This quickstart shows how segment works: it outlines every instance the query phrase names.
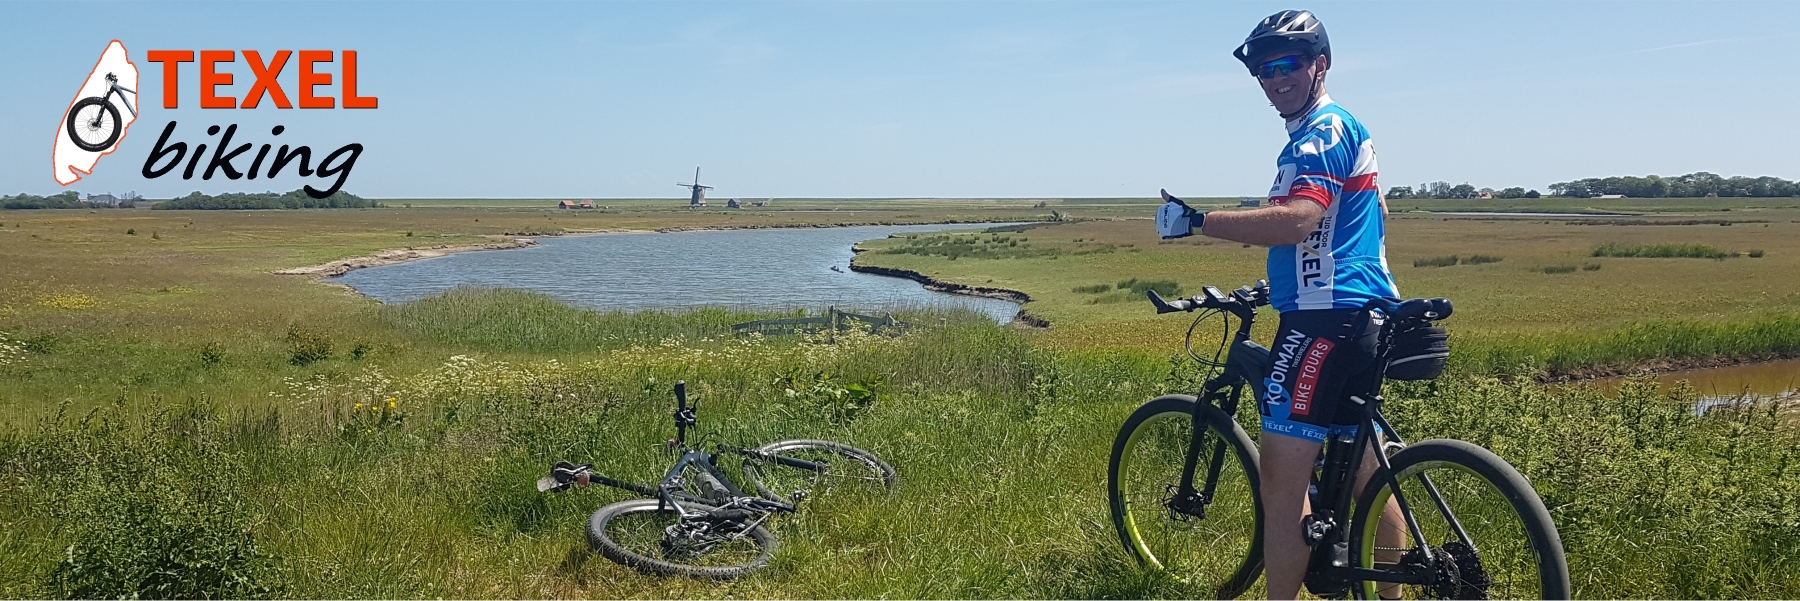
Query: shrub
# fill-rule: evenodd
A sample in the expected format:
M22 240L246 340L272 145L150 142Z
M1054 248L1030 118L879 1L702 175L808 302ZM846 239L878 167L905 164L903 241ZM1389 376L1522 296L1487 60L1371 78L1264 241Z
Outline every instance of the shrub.
M210 368L217 365L222 362L224 355L223 347L218 342L214 341L205 344L199 351L199 358L202 366Z
M796 365L779 376L772 382L788 401L786 408L805 417L817 417L834 424L846 424L862 416L879 398L881 389L886 385L883 375L875 374L854 382L842 383L835 380L831 374L821 371L806 374Z
M1601 265L1597 263L1586 263L1580 268L1584 271L1596 271L1600 269Z
M293 325L284 337L290 348L290 365L303 366L328 359L333 355L333 345L330 339L324 335Z
M1414 267L1444 267L1456 265L1459 261L1459 257L1455 255L1449 255L1451 256L1435 257L1418 259L1414 261Z
M1498 256L1482 255L1478 254L1469 257L1462 262L1473 265L1502 262L1503 258Z
M1738 253L1721 250L1708 245L1690 244L1627 245L1615 243L1605 243L1598 246L1592 251L1591 256L1598 257L1678 258L1701 258L1720 259L1736 257Z
M1559 274L1572 273L1577 270L1577 266L1573 265L1557 265L1540 268L1542 272L1548 274Z
M254 598L280 596L274 584L276 559L262 550L251 526L261 520L235 491L253 478L240 455L227 445L228 425L208 408L193 405L158 412L142 427L119 406L97 411L75 424L60 418L46 424L46 435L25 446L15 458L27 460L22 476L55 492L45 500L47 512L65 525L71 541L47 576L48 591L69 598Z
M1174 297L1181 296L1181 289L1178 283L1172 280L1142 280L1133 278L1116 283L1116 289L1130 290L1132 295L1141 297L1145 295L1147 291L1154 290L1160 295L1166 297Z
M1749 257L1754 258L1760 258L1764 256L1764 251L1760 249L1755 249L1757 250L1752 250L1747 253Z
M1084 286L1079 286L1072 289L1072 292L1090 294L1103 293L1113 289L1113 286L1103 283Z
M136 235L135 229L133 228L128 228L127 232L125 233L128 235Z

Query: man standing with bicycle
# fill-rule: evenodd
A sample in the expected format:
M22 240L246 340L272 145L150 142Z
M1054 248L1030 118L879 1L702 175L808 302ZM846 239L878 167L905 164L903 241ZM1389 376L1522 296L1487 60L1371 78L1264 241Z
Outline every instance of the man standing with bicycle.
M1381 319L1362 307L1373 298L1399 298L1385 255L1384 204L1378 193L1376 158L1367 130L1326 94L1324 80L1333 58L1324 26L1308 11L1282 11L1263 20L1233 53L1257 79L1269 102L1285 120L1289 139L1277 161L1278 172L1265 209L1202 214L1164 192L1166 202L1156 218L1163 239L1189 236L1195 229L1207 236L1270 247L1268 266L1272 305L1281 313L1265 398L1259 399L1263 432L1259 445L1268 598L1289 600L1298 594L1311 552L1303 535L1309 480L1323 442L1331 435L1354 432L1360 414L1345 397L1346 391L1367 389L1378 373L1375 363ZM1384 547L1400 547L1401 532L1383 530ZM1403 523L1391 500L1383 526ZM1360 472L1365 480L1375 469L1372 455Z

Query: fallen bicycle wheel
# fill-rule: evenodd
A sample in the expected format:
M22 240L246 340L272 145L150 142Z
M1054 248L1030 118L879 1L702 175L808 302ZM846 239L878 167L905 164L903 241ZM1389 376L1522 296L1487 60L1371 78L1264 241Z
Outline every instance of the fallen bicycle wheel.
M692 503L681 502L682 509L699 516L683 520L674 508L656 499L634 499L608 505L595 512L589 520L588 538L591 545L606 558L647 573L718 579L734 578L767 566L778 546L775 536L749 518L715 519L704 516L716 508Z
M849 445L825 440L795 439L779 441L757 448L744 462L759 494L773 500L794 504L838 490L850 494L889 494L898 487L899 481L895 469L870 452Z

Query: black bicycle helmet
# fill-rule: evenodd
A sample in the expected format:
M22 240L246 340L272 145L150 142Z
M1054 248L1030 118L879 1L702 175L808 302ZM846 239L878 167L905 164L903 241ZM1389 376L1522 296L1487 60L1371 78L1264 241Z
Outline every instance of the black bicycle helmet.
M1291 48L1305 50L1311 57L1322 54L1329 59L1331 55L1329 40L1324 26L1311 12L1302 10L1284 10L1266 18L1257 25L1242 44L1233 53L1254 75L1259 65L1253 64L1254 59L1282 50Z

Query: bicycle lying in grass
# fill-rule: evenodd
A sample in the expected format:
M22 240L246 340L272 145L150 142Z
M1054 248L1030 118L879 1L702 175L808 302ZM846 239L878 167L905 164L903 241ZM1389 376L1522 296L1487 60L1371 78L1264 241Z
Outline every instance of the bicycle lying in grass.
M606 558L648 573L724 579L736 577L766 566L778 546L775 536L763 525L774 515L797 512L798 506L836 486L866 486L892 492L899 482L893 468L870 452L837 442L806 439L783 440L752 449L719 444L710 452L687 446L686 431L697 424L696 407L688 405L684 381L675 383L677 437L666 442L667 449L679 453L677 462L656 485L625 482L594 473L592 466L559 462L537 484L539 492L556 492L596 483L639 493L648 498L623 501L600 508L589 519L587 534L590 544ZM738 487L716 463L723 454L738 455L758 494L751 494Z
M1316 596L1361 598L1554 599L1570 596L1569 576L1559 534L1541 500L1523 476L1493 452L1460 440L1431 440L1407 444L1383 415L1380 389L1384 379L1428 380L1440 374L1449 352L1443 330L1430 325L1451 315L1451 303L1441 298L1370 302L1367 307L1384 318L1376 362L1382 369L1368 390L1355 391L1348 397L1363 413L1355 436L1332 435L1320 452L1309 492L1312 513L1299 526L1313 550L1304 583ZM1133 412L1117 436L1109 464L1108 493L1113 522L1127 551L1143 564L1212 590L1219 599L1235 598L1249 590L1262 570L1262 519L1258 451L1235 417L1246 385L1261 399L1270 369L1270 351L1249 339L1258 307L1269 304L1267 282L1226 293L1208 285L1200 296L1168 302L1152 291L1147 295L1159 313L1205 309L1187 333L1188 355L1218 374L1206 380L1198 397L1178 394L1157 397ZM1224 316L1226 333L1234 316L1240 323L1209 361L1193 353L1192 338L1198 324L1214 312ZM1383 547L1376 542L1391 498L1398 506L1407 543ZM1387 440L1374 458L1378 467L1359 496L1352 490L1378 431Z

